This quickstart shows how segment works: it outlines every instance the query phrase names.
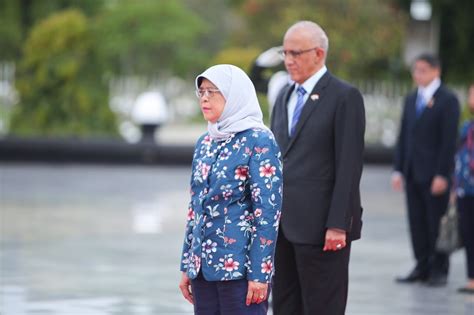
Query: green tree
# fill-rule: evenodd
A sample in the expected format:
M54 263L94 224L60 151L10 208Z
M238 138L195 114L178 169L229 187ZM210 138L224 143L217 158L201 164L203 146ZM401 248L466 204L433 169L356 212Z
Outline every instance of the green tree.
M473 56L474 46L474 21L473 17L474 9L474 2L471 0L458 0L454 1L440 0L433 0L434 13L438 16L440 23L440 38L439 53L443 68L443 76L448 82L459 83L467 83L474 82L474 60Z
M344 78L366 78L370 79L391 77L400 71L401 57L401 46L404 35L402 26L406 20L406 12L399 10L392 6L390 1L369 0L365 1L355 0L324 0L316 1L294 0L290 3L285 0L241 0L233 2L245 23L233 35L231 40L235 45L246 46L250 43L258 43L262 49L277 45L281 45L284 33L289 26L299 20L311 20L316 22L324 28L329 38L328 64L332 72Z
M242 48L234 47L224 49L214 56L213 60L213 64L217 64L228 63L235 65L241 68L248 73L249 73L251 67L253 62L258 56L261 52L261 50L257 48L253 47Z
M0 60L18 60L21 56L21 48L32 26L41 20L58 11L70 8L75 8L79 9L88 16L94 15L103 5L103 0L17 0L0 0L0 28Z
M96 19L94 32L98 39L98 46L103 62L111 74L140 75L174 74L184 76L194 71L201 70L208 59L206 48L201 42L208 29L207 23L184 5L181 1L165 1L144 0L140 1L118 1L113 5L105 7L103 11Z
M443 71L443 77L447 82L454 83L468 84L474 81L474 59L471 54L474 50L474 21L473 17L474 7L474 1L470 0L431 0L433 18L439 22L439 57L441 60ZM396 5L398 5L408 13L410 9L411 0L391 0Z
M23 31L21 21L21 17L20 8L17 2L5 0L0 0L0 21L3 21L0 24L0 60L13 60L18 57L23 37Z
M14 133L25 135L37 134L62 136L96 134L110 134L116 132L114 117L109 109L107 101L107 85L101 77L94 48L94 42L90 27L90 21L78 10L72 9L56 13L38 23L32 30L25 42L23 49L23 57L19 63L16 86L20 96L20 103L16 107L11 124L11 128Z

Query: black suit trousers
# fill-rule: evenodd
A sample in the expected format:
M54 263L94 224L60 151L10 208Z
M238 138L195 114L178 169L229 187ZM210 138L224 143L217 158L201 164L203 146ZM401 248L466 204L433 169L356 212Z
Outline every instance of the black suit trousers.
M275 258L275 274L273 282L273 310L275 315L344 315L346 306L348 287L348 270L351 242L342 250L324 252L321 246L291 243L285 236L283 230L280 226Z
M446 212L449 200L449 190L444 194L437 196L431 195L431 182L422 183L418 183L412 180L406 180L406 194L408 206L408 215L411 239L415 258L417 263L416 267L419 271L427 276L433 273L447 274L449 266L449 256L445 254L437 252L435 248L436 240L438 236L440 219Z
M467 275L469 279L474 279L474 196L466 196L462 197L458 197L457 202L457 206L459 214L459 224L461 235L465 249L466 253L467 271Z

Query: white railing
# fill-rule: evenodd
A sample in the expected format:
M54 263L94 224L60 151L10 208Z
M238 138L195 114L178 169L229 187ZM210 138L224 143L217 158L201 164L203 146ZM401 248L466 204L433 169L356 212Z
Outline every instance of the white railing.
M398 133L398 127L402 109L403 98L409 91L411 86L397 82L379 81L360 81L355 84L360 90L363 96L366 110L366 133L365 135L366 143L386 146L391 147L395 144Z
M193 116L200 112L194 94L194 86L190 83L182 79L174 77L162 78L157 78L137 76L122 76L113 78L109 81L109 105L112 111L117 115L119 122L119 132L126 140L132 142L136 141L139 137L138 127L131 117L132 110L136 100L142 93L149 92L158 92L165 98L169 118L167 124L180 123L188 121Z
M136 133L136 128L131 120L130 114L135 101L140 94L147 91L159 91L165 97L171 118L169 123L182 123L188 121L192 116L200 114L194 94L194 86L188 82L178 78L159 79L134 76L112 78L109 83L109 103L111 110L118 116L122 136L133 138ZM396 141L404 97L413 87L406 83L383 81L360 81L354 83L360 90L364 98L366 113L366 143L392 147ZM14 87L15 77L15 64L11 62L0 62L0 137L8 132L9 120L13 106L18 102L18 95ZM467 97L467 86L451 86L459 98L461 104L465 104Z

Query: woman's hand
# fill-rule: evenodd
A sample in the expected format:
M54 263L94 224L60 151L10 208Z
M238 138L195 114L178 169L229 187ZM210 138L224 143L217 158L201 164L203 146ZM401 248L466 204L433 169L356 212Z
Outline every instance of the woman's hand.
M181 280L179 286L180 289L184 298L192 304L194 304L193 301L193 296L191 290L191 285L189 277L183 271Z
M263 283L252 281L248 281L248 291L246 299L246 304L247 306L251 304L251 303L255 303L259 304L267 299L268 288L268 284L267 283Z

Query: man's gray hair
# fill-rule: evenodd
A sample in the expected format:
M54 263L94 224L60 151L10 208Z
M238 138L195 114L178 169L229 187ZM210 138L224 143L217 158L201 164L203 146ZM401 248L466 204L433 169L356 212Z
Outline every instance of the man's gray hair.
M294 24L287 30L287 34L294 31L298 30L302 30L308 33L313 40L314 40L314 44L323 49L327 54L329 47L329 41L327 36L324 30L317 24L311 21L303 20L304 21L299 21Z

